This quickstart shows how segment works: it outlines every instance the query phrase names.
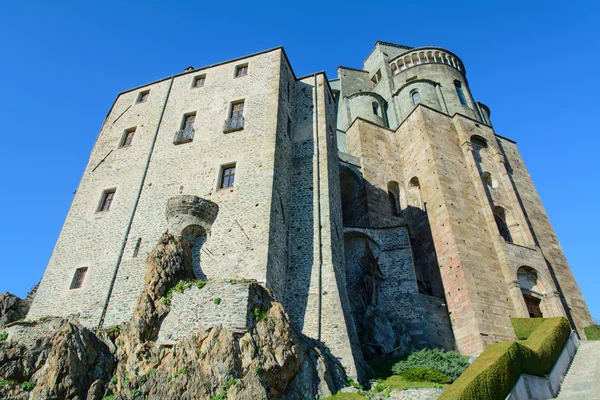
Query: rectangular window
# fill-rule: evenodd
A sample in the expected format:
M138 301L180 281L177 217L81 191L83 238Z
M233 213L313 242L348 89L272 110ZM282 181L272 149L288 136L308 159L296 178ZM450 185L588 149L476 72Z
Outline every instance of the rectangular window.
M130 146L132 142L136 129L137 128L131 128L126 130L124 134L121 142L120 147L123 147Z
M288 116L287 127L287 132L290 137L292 136L292 122L290 118Z
M235 76L238 77L248 75L248 64L244 64L236 67L236 71Z
M78 268L76 271L70 286L70 290L82 288L83 284L88 268L86 267L82 267L84 268Z
M109 211L115 195L116 191L116 189L109 189L111 190L106 190L103 194L101 203L99 208L98 211Z
M219 188L221 189L232 188L234 185L236 166L234 163L233 165L223 166L222 168L220 185Z
M228 132L233 131L240 130L244 128L244 115L243 117L244 109L244 101L239 101L231 104L231 109L229 117L225 122L224 127L224 132Z
M193 85L194 88L196 88L204 86L206 78L206 75L202 75L194 78Z
M137 103L143 103L147 101L149 96L149 91L143 91L145 92L141 92L138 97Z
M192 131L194 130L194 126L196 114L195 113L184 116L182 130L187 132Z

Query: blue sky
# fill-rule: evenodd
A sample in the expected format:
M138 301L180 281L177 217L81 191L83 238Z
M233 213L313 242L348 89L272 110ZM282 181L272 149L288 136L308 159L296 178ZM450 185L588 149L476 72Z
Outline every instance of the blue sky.
M597 232L600 220L594 202L600 195L598 172L599 124L591 118L599 116L600 8L595 2L511 1L493 2L480 1L309 2L305 3L267 2L128 2L48 2L0 0L0 131L2 135L0 157L3 185L0 201L1 241L5 246L0 262L0 292L9 291L22 296L41 278L61 228L100 126L118 92L182 71L189 65L199 67L283 44L298 77L325 69L329 77L335 77L338 64L359 68L377 39L412 46L433 45L449 49L463 59L474 98L490 106L496 133L516 140L594 318L600 319L600 303Z

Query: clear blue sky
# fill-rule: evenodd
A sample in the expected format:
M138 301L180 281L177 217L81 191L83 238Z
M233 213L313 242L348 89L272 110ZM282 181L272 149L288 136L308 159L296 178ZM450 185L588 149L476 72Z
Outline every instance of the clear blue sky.
M453 50L465 63L473 96L490 107L496 133L516 140L594 317L600 320L600 300L598 259L600 222L595 203L600 196L598 173L599 123L592 119L600 115L600 47L600 9L596 2L502 1L492 5L485 1L310 2L305 4L276 2L153 2L108 2L0 1L0 170L2 174L2 194L0 198L0 239L4 246L0 260L0 292L9 291L22 296L41 278L56 241L100 126L118 92L182 71L189 65L198 67L283 45L298 76L326 69L329 78L335 77L338 64L359 68L377 39L413 46L433 45Z

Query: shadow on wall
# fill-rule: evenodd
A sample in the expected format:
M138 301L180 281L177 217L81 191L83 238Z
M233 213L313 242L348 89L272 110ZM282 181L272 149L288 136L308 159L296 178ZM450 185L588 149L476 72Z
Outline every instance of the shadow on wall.
M425 204L422 200L418 178L414 177L409 181L405 196L399 195L402 190L397 182L390 182L387 192L373 185L361 175L357 168L343 162L340 168L340 187L342 202L343 221L345 227L383 228L408 224L415 267L415 273L419 292L445 300L445 295L437 255L434 244L432 232Z

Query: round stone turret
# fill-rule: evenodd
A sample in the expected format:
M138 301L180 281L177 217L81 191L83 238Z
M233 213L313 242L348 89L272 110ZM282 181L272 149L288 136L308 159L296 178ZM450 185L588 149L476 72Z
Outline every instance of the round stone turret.
M174 234L179 235L189 226L201 226L206 232L210 232L210 228L216 217L219 209L217 204L211 201L192 195L180 195L169 199L167 203L166 216L171 230Z
M400 107L404 112L412 110L416 105L421 103L444 113L451 115L458 113L483 122L477 104L472 98L466 78L466 71L463 63L457 56L450 51L434 47L420 47L405 52L388 61L392 74L396 90L394 94Z

